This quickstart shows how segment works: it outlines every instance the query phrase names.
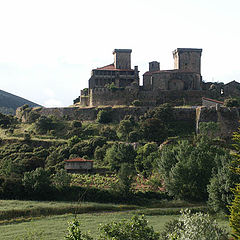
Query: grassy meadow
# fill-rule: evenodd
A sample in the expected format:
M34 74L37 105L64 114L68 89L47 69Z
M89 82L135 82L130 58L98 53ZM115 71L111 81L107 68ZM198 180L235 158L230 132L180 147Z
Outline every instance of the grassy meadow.
M130 219L135 214L144 214L149 222L149 224L157 231L163 230L164 224L170 220L177 218L181 209L180 205L190 208L194 211L201 210L206 210L204 206L199 206L178 201L162 202L156 203L155 208L142 207L136 206L111 204L67 202L51 202L29 201L5 200L0 200L0 213L3 220L4 212L6 220L0 221L0 240L6 240L15 239L20 240L29 239L48 240L63 239L67 231L68 222L73 220L76 216L80 220L82 232L86 232L90 231L92 235L96 237L99 234L98 229L100 224L104 224L123 219ZM14 216L13 211L27 212L30 209L45 209L47 213L50 209L61 209L67 212L65 214L57 215L57 213L52 212L52 214L49 212L49 216L44 216L40 211L34 216L23 216L21 218ZM69 208L74 206L78 206L78 209L82 209L82 214L67 213ZM223 226L229 228L227 219L219 218L216 220ZM13 215L7 216L8 211L13 214Z

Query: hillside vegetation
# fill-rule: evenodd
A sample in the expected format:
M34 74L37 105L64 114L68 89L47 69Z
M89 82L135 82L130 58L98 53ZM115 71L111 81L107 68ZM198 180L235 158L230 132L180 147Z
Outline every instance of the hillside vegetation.
M229 214L228 206L234 198L234 194L231 190L240 180L237 169L235 174L231 169L237 168L236 156L232 156L233 148L231 144L218 137L219 126L215 123L201 123L200 128L200 133L195 136L195 127L184 122L174 122L172 106L165 104L150 110L139 118L127 115L121 122L112 122L111 113L106 110L100 110L94 122L83 122L79 120L70 121L66 117L60 118L53 116L43 116L26 105L20 108L19 119L12 116L0 115L0 195L1 199L35 200L54 201L111 203L126 205L134 205L138 208L146 207L170 208L172 200L176 199L188 202L188 206L208 206L209 212ZM94 160L94 169L73 174L67 173L64 168L65 160L78 157ZM82 211L77 208L66 206L66 208L54 209L49 208L32 210L32 214L42 213L44 215L62 214ZM18 217L30 216L26 210L12 211L3 214L19 214ZM198 218L205 224L202 215L191 216L183 212L183 218ZM22 113L25 117L25 122L20 122Z

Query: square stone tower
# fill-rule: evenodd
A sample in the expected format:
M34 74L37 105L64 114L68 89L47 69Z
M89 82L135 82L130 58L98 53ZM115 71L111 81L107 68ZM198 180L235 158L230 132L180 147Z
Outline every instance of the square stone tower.
M149 62L149 72L160 71L160 63L156 61L151 61L153 62Z
M185 70L187 71L201 74L201 57L202 49L188 48L177 48L177 49L173 51L174 65L174 69Z
M114 57L114 65L116 69L131 69L131 54L132 50L130 49L114 49L113 53Z

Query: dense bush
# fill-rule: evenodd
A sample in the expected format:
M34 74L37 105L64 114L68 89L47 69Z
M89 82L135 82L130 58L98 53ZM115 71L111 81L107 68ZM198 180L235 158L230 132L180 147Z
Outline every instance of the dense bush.
M240 99L236 98L229 98L224 100L224 105L227 107L239 107L240 105Z
M156 118L149 118L142 122L141 121L140 127L144 139L151 142L153 141L161 143L162 142L166 139L167 135L167 129L165 124L160 120Z
M120 122L117 130L117 134L119 138L123 140L127 140L130 132L134 130L134 122L130 120L123 120L121 121Z
M109 123L112 121L112 112L108 110L100 110L97 115L97 122L102 123L104 124Z
M181 216L178 220L174 220L166 225L164 230L161 234L161 240L181 240L185 239L194 240L228 240L228 233L217 224L216 220L213 221L208 214L199 213L191 214L190 210L186 210L181 212Z
M100 226L100 232L99 237L95 240L107 240L105 239L114 240L159 240L159 233L154 231L153 227L148 226L148 222L144 216L138 217L140 216L133 216L130 221L122 220L117 222L113 222ZM89 234L83 234L80 228L80 224L79 220L75 219L69 223L68 229L68 233L65 237L65 239L70 240L94 240Z
M198 201L207 200L208 197L207 186L209 182L212 175L212 170L216 165L215 158L216 154L220 156L225 154L225 151L219 147L214 145L210 140L205 137L199 138L194 142L191 142L187 140L180 141L175 145L168 145L163 148L161 152L159 161L158 162L159 170L162 175L166 189L170 196L177 198L188 200L194 200Z
M100 135L104 137L108 140L117 140L118 138L115 130L107 126L108 127L103 127L100 131Z

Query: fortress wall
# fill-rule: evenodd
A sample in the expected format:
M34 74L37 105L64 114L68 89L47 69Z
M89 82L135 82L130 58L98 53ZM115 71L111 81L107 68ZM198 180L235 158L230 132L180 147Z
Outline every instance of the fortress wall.
M100 88L96 88L91 90L91 93L90 106L97 106L106 105L110 106L119 105L130 105L134 100L138 98L138 89L114 89Z
M38 112L42 115L47 116L53 115L60 118L65 118L71 120L93 121L96 120L97 114L100 110L104 110L111 111L113 120L118 122L122 120L127 115L132 115L138 119L138 118L150 109L152 108L150 107L123 107L115 108L109 107L106 107L102 108L43 108ZM174 110L173 108L174 119L177 121L195 121L196 111L194 108L175 108Z
M196 120L197 132L199 128L199 124L202 122L215 122L219 123L220 127L220 135L221 137L230 138L232 137L233 132L237 131L238 128L240 124L239 123L240 118L239 115L240 108L232 108L222 107L216 106L218 107L209 107L211 108L205 107L201 107L197 108L196 113Z

